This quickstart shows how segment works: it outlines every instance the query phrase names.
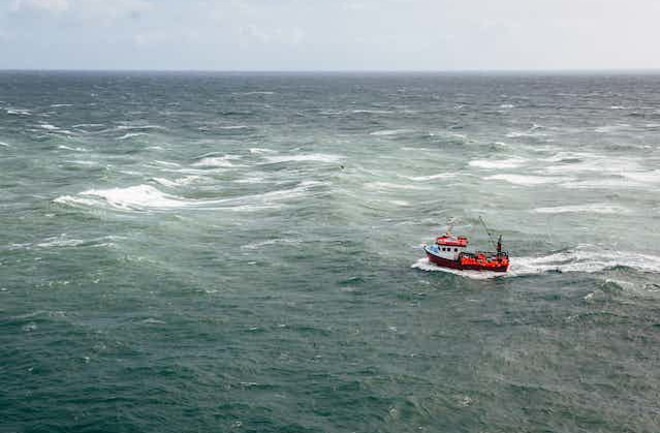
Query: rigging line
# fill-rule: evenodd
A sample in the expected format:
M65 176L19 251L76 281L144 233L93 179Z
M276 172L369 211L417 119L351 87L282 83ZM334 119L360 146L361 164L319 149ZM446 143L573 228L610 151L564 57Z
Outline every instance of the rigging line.
M493 246L493 247L497 248L497 245L493 238L493 237L485 222L480 215L479 218L478 216L480 222L484 228Z

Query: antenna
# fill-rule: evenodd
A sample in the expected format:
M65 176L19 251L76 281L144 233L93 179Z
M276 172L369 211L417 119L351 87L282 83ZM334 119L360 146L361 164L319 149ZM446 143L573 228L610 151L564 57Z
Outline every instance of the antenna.
M496 243L494 240L490 230L489 229L484 221L480 215L479 218L478 216L480 222L484 228L491 242L495 248L497 248Z
M449 217L447 220L447 226L446 233L449 235L451 235L451 231L452 231L454 226L456 225L457 221L455 217Z

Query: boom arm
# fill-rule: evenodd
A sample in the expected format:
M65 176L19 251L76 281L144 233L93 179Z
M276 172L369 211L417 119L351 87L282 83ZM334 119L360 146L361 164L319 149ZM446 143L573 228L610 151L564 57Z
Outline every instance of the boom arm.
M479 220L486 232L494 248L497 248L497 245L491 233L481 216L479 216Z

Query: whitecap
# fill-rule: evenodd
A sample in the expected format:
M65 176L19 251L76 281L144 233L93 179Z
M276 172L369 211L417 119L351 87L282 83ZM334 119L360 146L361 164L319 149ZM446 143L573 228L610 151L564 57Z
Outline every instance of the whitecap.
M536 208L531 211L535 213L552 214L575 213L613 214L626 214L632 212L628 209L620 206L612 205L605 203L594 203L590 204L561 206Z
M29 109L10 108L6 108L5 110L7 114L12 115L18 115L31 116L32 114Z
M256 176L251 176L253 177L242 178L244 179L238 179L233 181L234 183L245 184L254 184L263 183L265 182L265 178Z
M116 140L125 140L136 137L149 135L147 133L141 132L137 132L135 133L129 132L120 137L117 137Z
M506 137L511 138L527 138L542 137L546 137L547 135L548 134L535 132L526 131L528 132L517 131L513 131L506 134Z
M174 162L158 160L153 160L154 163L161 165L172 167L178 167L181 165L179 164Z
M115 127L115 129L120 130L134 130L153 129L157 129L161 130L168 129L164 127L159 125L120 125Z
M264 148L250 148L249 151L252 154L258 154L271 153L275 153L276 151L270 149Z
M257 199L265 201L276 201L293 198L297 198L303 195L303 193L309 188L305 186L299 186L289 189L272 191L270 192L244 197L247 199Z
M357 114L390 114L391 112L392 111L383 110L363 109L355 109L350 111L352 112L350 113Z
M427 152L438 153L438 149L427 148L419 147L402 147L401 150L406 151L418 151Z
M382 190L387 189L393 189L414 190L428 190L429 187L414 185L399 184L395 183L385 182L370 182L363 185L365 188L372 189Z
M0 141L0 146L5 147L12 147L9 144L4 142Z
M563 182L567 180L567 178L561 177L550 177L526 175L506 174L500 174L496 175L490 176L484 178L484 180L495 180L504 181L515 185L526 186L533 186L537 185L558 183Z
M473 160L469 162L469 165L473 167L488 169L498 169L513 168L518 167L526 162L527 159L515 157L517 158L501 159L477 160Z
M375 136L393 136L398 135L407 134L411 133L411 130L407 129L397 129L395 130L384 130L371 132L370 135Z
M70 126L73 128L96 127L101 127L105 126L104 124L94 123L81 123L83 124L78 124Z
M630 171L622 172L621 175L634 181L643 183L654 184L660 183L660 170L652 170L654 171L636 172L628 172Z
M212 202L207 203L212 204L222 205L221 209L236 210L240 211L266 209L273 208L275 204L278 204L283 201L302 197L309 191L318 186L326 185L328 183L311 181L309 182L303 182L293 188L280 190L276 190L264 193L217 200Z
M235 92L232 94L237 95L243 95L247 96L254 95L273 95L277 93L273 91L251 91L249 92Z
M440 179L456 178L457 174L452 172L448 172L446 173L440 173L432 175L424 176L399 176L406 179L418 182L422 182Z
M112 207L124 210L138 210L144 208L177 208L187 205L182 199L166 194L149 185L140 185L124 188L115 188L104 190L90 190L80 193L80 195L87 196L99 197L103 199Z
M53 131L59 130L60 128L56 126L55 125L42 123L42 124L38 125L42 128L46 130Z
M501 103L500 108L505 109L511 109L515 108L515 105L511 104L502 104Z
M324 154L298 154L294 155L270 156L265 159L270 163L295 162L319 162L332 163L341 161L344 157L340 155Z
M38 328L37 324L34 323L34 321L23 326L22 327L21 329L25 332L31 332L37 330Z
M213 200L188 200L184 198L164 193L151 185L141 185L123 188L115 188L104 190L91 190L85 191L76 196L63 196L53 199L55 203L77 206L97 207L105 203L116 209L127 211L144 211L150 209L172 209L186 207L196 207L200 209L209 209L237 211L252 211L279 207L279 203L286 200L302 197L305 193L314 188L325 183L319 182L304 182L293 188L258 194ZM172 181L165 180L165 185ZM86 198L91 196L96 199ZM165 179L158 179L162 182Z
M277 239L272 239L246 244L241 246L241 249L245 249L252 250L262 249L263 247L268 246L279 244L298 244L301 242L295 239L281 238L275 238Z
M99 163L95 161L75 160L68 160L67 163L82 165L89 166L95 166L99 165Z
M161 178L155 177L157 178L152 178L155 182L167 187L174 187L179 186L175 181L171 181L167 179L163 178Z
M280 209L283 206L274 204L265 204L263 205L242 205L225 207L222 209L229 210L235 212L256 212L258 211Z
M59 145L58 148L63 150L67 150L81 152L87 152L87 149L85 149L81 147L77 147L73 148L65 145Z
M617 189L640 188L648 188L648 184L631 180L624 178L611 178L609 179L597 179L578 181L575 180L562 183L561 186L568 189Z
M623 174L629 172L640 171L639 161L628 158L611 158L604 156L591 154L577 153L563 153L547 160L557 159L561 161L560 157L564 156L564 159L576 158L580 162L572 162L549 166L543 169L542 172L549 173L577 173L586 172L609 173Z
M207 157L203 158L192 165L196 167L219 167L223 168L240 167L244 166L240 165L233 164L230 160L235 160L241 158L234 156L230 155L226 155L221 157Z
M300 182L298 186L303 188L319 186L327 186L332 184L328 182L327 182L311 180L308 180Z
M166 324L166 322L162 320L153 318L150 317L143 320L142 321L143 324L150 324L155 325Z
M607 125L595 128L594 132L601 133L608 133L615 132L623 130L630 128L630 124L616 124L612 125Z
M57 247L73 247L81 245L87 241L76 239L67 239L65 235L53 238L47 239L40 243L35 246L42 248Z
M176 187L185 185L193 183L202 177L195 175L190 175L184 177L173 180L157 177L153 178L154 181L164 186L171 187Z
M246 125L228 125L226 126L220 126L219 129L226 130L236 130L247 129L250 127Z
M9 250L26 249L31 249L29 248L33 245L30 243L14 243L10 245L9 246Z
M59 196L52 201L55 203L72 206L94 206L97 204L94 200L69 195Z

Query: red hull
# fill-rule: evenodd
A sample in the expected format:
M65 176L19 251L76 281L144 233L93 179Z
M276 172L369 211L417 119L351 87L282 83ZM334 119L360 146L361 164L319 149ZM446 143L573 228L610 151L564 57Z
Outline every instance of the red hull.
M431 262L441 267L442 267L460 270L488 271L493 272L499 272L503 273L508 271L508 263L498 266L481 266L477 264L463 264L458 260L451 260L442 258L435 255L427 252L427 256Z

